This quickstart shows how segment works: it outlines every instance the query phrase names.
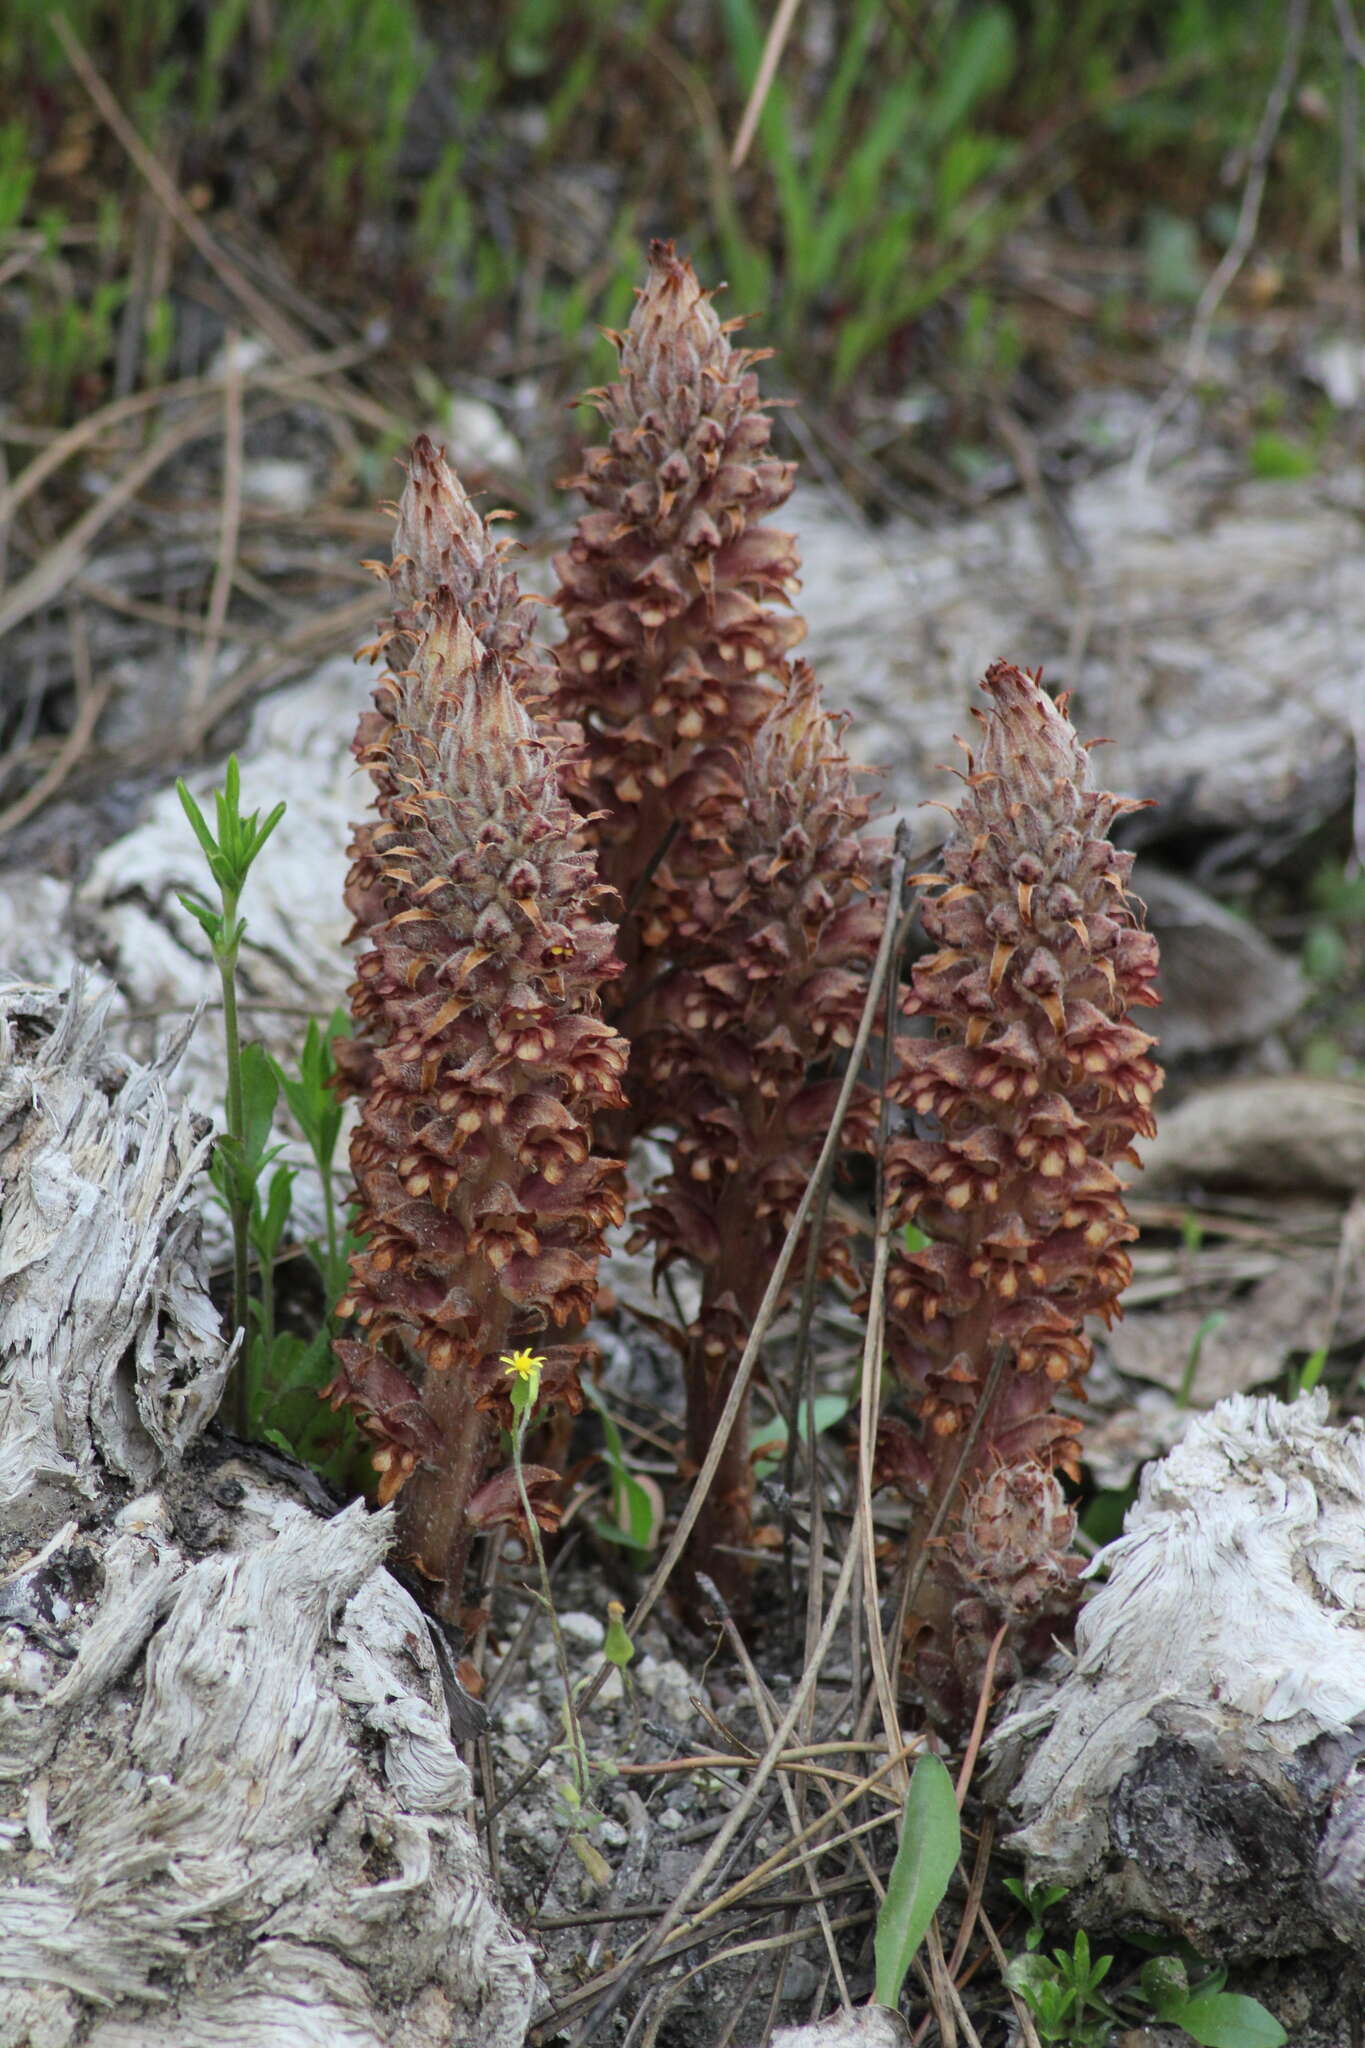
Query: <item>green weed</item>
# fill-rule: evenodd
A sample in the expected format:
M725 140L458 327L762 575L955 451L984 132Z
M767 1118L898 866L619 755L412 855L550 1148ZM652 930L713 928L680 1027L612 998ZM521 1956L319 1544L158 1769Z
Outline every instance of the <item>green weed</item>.
M1049 1955L1041 1952L1041 1921L1048 1908L1066 1895L1062 1887L1028 1889L1016 1880L1007 1880L1008 1889L1028 1908L1032 1920L1025 1953L1014 1958L1005 1969L1005 1982L1027 2006L1040 2040L1051 2048L1109 2048L1119 2028L1150 2020L1179 2029L1200 2048L1284 2048L1289 2036L1271 2013L1255 1999L1225 1992L1226 1970L1207 1972L1191 1983L1189 1968L1204 1969L1196 1957L1156 1954L1119 1989L1112 1986L1113 1955L1093 1956L1086 1931L1077 1930L1070 1947L1055 1947Z
M350 1254L357 1242L339 1216L335 1153L343 1111L333 1083L332 1042L351 1028L346 1012L337 1010L326 1023L309 1020L296 1076L288 1073L257 1043L241 1041L237 1005L236 970L247 923L238 910L249 873L284 813L282 802L265 818L241 810L240 775L235 755L214 798L215 830L182 780L175 786L216 885L218 907L194 891L178 897L205 933L220 975L226 1043L226 1125L209 1164L212 1184L231 1226L233 1245L232 1323L240 1345L235 1378L235 1419L240 1436L270 1442L339 1481L350 1474L358 1439L351 1420L333 1416L317 1398L331 1374L332 1304L344 1293ZM288 1242L297 1169L278 1162L275 1120L281 1095L293 1114L312 1155L323 1193L324 1235L295 1248ZM313 1266L326 1310L307 1336L278 1326L276 1268L300 1248Z

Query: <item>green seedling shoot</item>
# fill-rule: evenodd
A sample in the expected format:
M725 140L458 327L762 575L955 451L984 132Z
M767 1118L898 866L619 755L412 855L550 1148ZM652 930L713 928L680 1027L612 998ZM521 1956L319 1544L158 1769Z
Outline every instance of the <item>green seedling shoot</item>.
M177 793L218 890L219 908L195 892L178 892L181 904L200 924L210 945L222 988L227 1071L227 1130L216 1148L214 1179L229 1216L233 1242L233 1325L245 1347L249 1330L249 1275L253 1203L257 1179L271 1156L260 1142L261 1116L269 1068L264 1056L244 1070L237 1011L236 973L246 924L238 909L251 867L286 811L284 802L277 804L262 825L259 812L241 813L239 767L235 754L228 760L223 791L214 793L217 830L214 834L182 778L176 782ZM237 1412L240 1431L247 1435L251 1425L251 1392L244 1354L237 1376ZM252 1090L249 1123L248 1084Z

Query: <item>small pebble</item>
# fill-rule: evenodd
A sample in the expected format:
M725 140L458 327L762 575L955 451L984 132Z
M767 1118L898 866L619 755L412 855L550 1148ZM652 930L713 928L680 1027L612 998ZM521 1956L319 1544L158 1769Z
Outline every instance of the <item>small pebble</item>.
M507 1735L523 1738L532 1743L544 1743L548 1732L545 1717L536 1702L526 1697L511 1699L499 1716L500 1726Z
M558 1615L559 1627L566 1644L595 1653L601 1650L605 1637L605 1626L602 1620L592 1614L580 1611L572 1611Z

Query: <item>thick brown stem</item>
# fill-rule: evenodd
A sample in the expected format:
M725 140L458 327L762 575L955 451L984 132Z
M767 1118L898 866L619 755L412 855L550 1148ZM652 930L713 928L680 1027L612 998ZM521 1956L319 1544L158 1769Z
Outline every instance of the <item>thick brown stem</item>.
M747 1391L737 1414L710 1491L693 1530L686 1555L691 1572L703 1571L713 1580L736 1618L743 1619L751 1604L750 1573L741 1552L748 1547L752 1534L752 1475L749 1452L749 1401ZM733 1360L707 1361L699 1339L694 1339L684 1368L688 1430L689 1463L698 1468L707 1457L731 1386Z
M699 1467L710 1451L733 1380L736 1365L765 1291L773 1256L764 1228L754 1222L752 1188L737 1176L728 1182L717 1210L722 1254L705 1278L701 1315L691 1338L685 1369L689 1461ZM750 1569L743 1552L751 1545L753 1477L750 1450L750 1407L747 1392L733 1424L688 1550L688 1566L711 1576L737 1618L743 1619L751 1604Z
M458 1368L427 1374L422 1405L445 1439L446 1454L440 1467L419 1467L402 1491L399 1504L399 1546L424 1576L437 1584L432 1606L444 1621L459 1622L464 1574L475 1530L466 1513L466 1505L478 1489L497 1446L497 1426L493 1417L475 1407L476 1388L469 1374Z

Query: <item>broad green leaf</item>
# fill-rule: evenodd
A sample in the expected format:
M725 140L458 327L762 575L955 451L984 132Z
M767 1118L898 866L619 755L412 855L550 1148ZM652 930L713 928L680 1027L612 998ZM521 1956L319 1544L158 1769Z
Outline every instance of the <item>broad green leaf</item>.
M960 1825L952 1780L941 1759L926 1753L918 1758L912 1775L897 1854L877 1922L874 1945L876 1969L874 2000L896 2010L909 1966L944 1895L961 1853Z
M1157 2008L1159 2018L1182 2028L1202 2048L1283 2048L1289 2038L1284 2028L1264 2006L1248 1996L1219 1992L1197 1992L1184 1999L1163 2000Z
M761 1478L776 1470L786 1450L788 1429L786 1417L777 1417L771 1423L754 1426L751 1435L751 1450L763 1448L766 1455L755 1462L755 1475ZM819 1435L836 1425L849 1411L852 1404L847 1397L839 1395L821 1395L814 1398L813 1409L815 1434ZM798 1445L806 1442L810 1426L808 1418L812 1405L802 1400L798 1408L797 1435Z

